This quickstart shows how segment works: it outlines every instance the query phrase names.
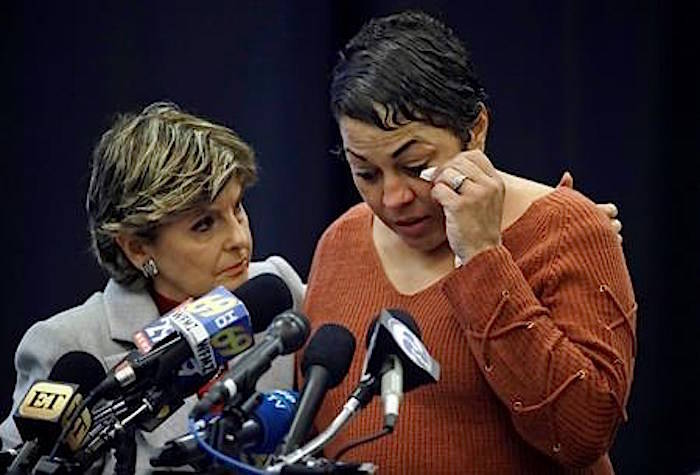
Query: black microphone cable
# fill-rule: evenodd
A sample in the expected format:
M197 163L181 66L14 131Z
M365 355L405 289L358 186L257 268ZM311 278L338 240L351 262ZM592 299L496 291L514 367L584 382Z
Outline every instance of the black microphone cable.
M340 448L333 458L335 460L337 460L343 455L349 451L361 445L372 442L392 433L394 428L391 426L386 426L381 430L369 435L354 440L346 444Z

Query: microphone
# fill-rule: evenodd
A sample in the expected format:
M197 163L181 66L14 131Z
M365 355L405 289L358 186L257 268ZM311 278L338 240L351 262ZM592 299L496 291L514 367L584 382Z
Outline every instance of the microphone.
M242 448L251 453L268 454L273 452L288 432L299 406L299 394L292 390L277 390L264 394L261 402L254 410L251 418L243 424L240 430L235 433L234 439Z
M251 453L264 454L272 453L288 431L297 410L299 399L298 392L289 390L276 390L262 395L261 401L251 414L251 418L243 423L240 428L233 434L232 443L238 447ZM176 467L188 464L201 471L210 457L200 449L193 435L188 434L173 440L169 441L158 455L151 458L150 462L153 467L161 467L165 466ZM206 437L206 432L202 430L199 437Z
M290 292L283 280L274 274L261 274L243 284L233 294L223 287L218 287L195 301L187 301L135 334L134 341L141 352L135 350L111 372L95 391L96 395L113 394L136 383L161 383L170 380L177 369L177 377L174 383L181 393L192 393L216 372L217 368L229 360L253 346L253 334L263 330L277 314L293 306Z
M42 453L48 452L65 429L67 432L64 450L74 453L80 448L92 423L91 415L87 408L74 415L82 400L82 394L86 394L104 378L105 372L101 364L94 356L82 351L74 351L62 355L54 365L47 380L34 381L12 417L24 443L9 469L7 473L21 473L32 468Z
M50 372L48 380L37 380L30 388L13 416L15 424L23 440L39 438L39 445L43 448L54 442L82 400L82 396L98 384L105 374L103 367L95 357L85 352L78 351L67 353L60 357ZM66 441L71 451L77 451L92 422L90 412L83 410L69 432Z
M280 453L285 454L297 448L304 440L312 424L319 407L327 391L337 386L347 375L355 350L356 343L354 337L350 331L342 325L332 324L325 324L316 331L305 350L301 363L301 367L305 380L298 408L284 443L281 448Z
M90 396L118 397L114 403L103 407L96 416L100 421L92 432L90 442L81 453L83 460L90 461L114 443L119 431L135 425L145 431L152 432L184 404L184 399L194 393L222 368L226 362L253 345L253 335L271 321L273 316L293 305L291 294L283 280L274 274L261 274L241 285L233 294L223 287L218 287L199 299L187 301L134 335L135 343L145 354L135 350L113 369L111 373Z
M384 393L385 428L388 434L393 429L398 413L398 406L404 390L409 391L421 385L438 381L440 376L440 366L429 354L420 340L420 331L412 318L404 311L395 309L389 310L383 309L370 327L368 334L368 349L363 366L363 376L341 411L325 430L304 446L281 457L271 468L278 470L286 465L293 464L324 447L360 409L365 407L377 393Z
M106 375L104 368L97 358L91 354L83 351L72 351L62 355L56 362L53 367L48 376L49 380L67 383L78 384L80 393L86 394L90 392Z
M384 413L385 428L392 430L396 422L403 393L422 385L438 381L440 374L439 364L431 357L421 340L421 332L413 318L407 313L399 309L384 309L372 323L367 334L366 343L368 350L364 364L363 375L376 381L381 380L380 384L374 384L375 393L381 394Z
M244 355L236 365L228 372L226 377L214 384L209 392L195 405L190 414L191 418L198 419L206 413L216 404L224 402L236 405L246 398L254 389L255 384L261 375L270 368L272 360L278 356L291 353L299 349L309 336L309 323L307 318L301 314L293 311L287 311L276 316L268 328L262 342Z

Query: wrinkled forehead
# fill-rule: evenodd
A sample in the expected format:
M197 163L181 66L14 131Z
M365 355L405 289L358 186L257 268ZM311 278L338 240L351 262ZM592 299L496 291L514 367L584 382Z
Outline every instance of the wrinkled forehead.
M394 125L392 129L386 130L381 128L374 124L350 117L346 116L342 116L339 121L339 127L341 136L345 145L355 146L359 148L388 145L420 132L422 123L414 121Z

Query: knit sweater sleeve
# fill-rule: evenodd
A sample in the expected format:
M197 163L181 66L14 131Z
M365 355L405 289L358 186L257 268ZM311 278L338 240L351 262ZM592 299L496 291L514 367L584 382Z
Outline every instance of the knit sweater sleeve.
M528 443L565 466L581 467L590 465L608 451L620 422L626 418L625 407L631 383L635 352L636 303L621 247L605 218L600 215L591 202L572 191L559 195L559 201L551 206L546 226L541 226L538 235L541 285L536 293L509 251L503 245L481 253L450 275L443 287L459 321L466 333L469 346L490 386L508 408L516 430Z

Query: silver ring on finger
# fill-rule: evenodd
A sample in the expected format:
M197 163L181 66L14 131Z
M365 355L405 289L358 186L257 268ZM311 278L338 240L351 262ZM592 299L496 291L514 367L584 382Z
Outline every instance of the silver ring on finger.
M459 175L454 176L450 181L451 188L456 192L459 193L459 190L463 184L467 179L467 176L461 174L457 174Z

